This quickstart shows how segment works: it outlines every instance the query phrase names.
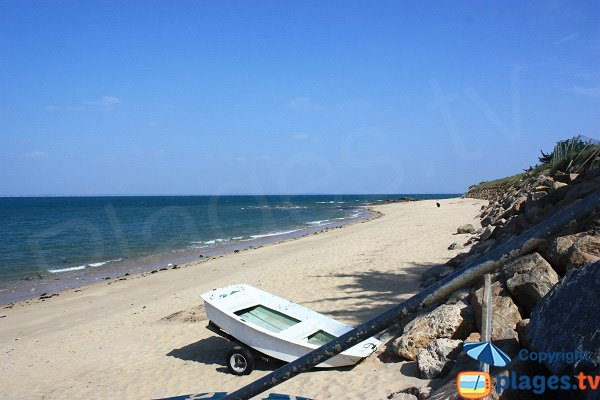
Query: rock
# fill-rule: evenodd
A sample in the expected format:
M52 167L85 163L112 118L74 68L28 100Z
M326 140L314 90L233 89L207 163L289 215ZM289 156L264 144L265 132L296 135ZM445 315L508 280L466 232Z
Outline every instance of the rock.
M417 363L422 378L427 379L432 379L444 375L450 370L459 354L462 350L462 341L443 338L434 340L425 346L417 355Z
M463 252L458 254L452 258L446 263L456 268L461 267L465 265L470 261L472 260L472 259L468 252Z
M472 236L465 242L464 246L469 246L478 241L479 239L476 235Z
M546 366L554 375L570 374L581 371L586 373L600 366L600 319L596 317L600 314L600 261L571 270L538 304L532 315L526 330L526 338L532 350L538 352L590 352L587 360L568 360L564 357L544 361Z
M558 282L559 278L557 274L543 257L536 252L520 257L507 264L503 269L504 274L508 290L518 304L530 314L537 304L551 289Z
M572 247L570 249L568 255L568 261L566 267L567 271L573 268L576 268L586 264L595 262L600 260L600 237L586 235L576 240Z
M50 294L44 293L40 295L39 300L43 300L53 298L51 297L59 296L59 294L57 293Z
M442 386L431 392L430 397L429 395L428 400L460 400L463 398L458 395L457 386L455 380L450 380Z
M460 234L467 234L474 233L476 229L475 228L472 224L466 224L459 226L457 229L457 233Z
M582 218L578 221L576 220L577 225L576 232L585 232L592 235L600 237L600 207L598 207L588 215L586 217Z
M421 275L421 287L426 287L439 280L449 275L454 272L454 268L449 265L443 264L430 268Z
M544 212L543 207L542 207L538 205L527 205L525 208L525 212L524 214L527 219L528 223L534 224L538 223L544 216Z
M414 386L416 387L411 387L401 390L398 392L394 392L387 396L387 399L394 400L404 399L408 400L414 398L420 400L425 400L430 396L431 388L427 386L422 386L418 387ZM393 397L395 396L399 396L401 395L408 395L413 397Z
M571 183L571 179L569 175L569 174L560 171L556 171L553 177L555 182L559 182L567 184Z
M493 233L495 229L495 227L493 226L487 226L483 231L480 236L480 241L484 241L490 238Z
M592 179L586 180L582 182L575 185L569 185L573 187L570 188L562 200L559 201L558 205L563 206L572 203L574 200L582 198L586 196L599 188L600 188L600 176L597 176ZM570 187L566 187L566 189Z
M574 173L570 173L569 176L571 182L575 181L578 178L579 174Z
M418 397L415 396L411 394L398 392L397 393L393 393L388 396L387 395L387 399L394 400L418 400Z
M525 348L529 347L526 338L525 334L527 326L529 323L530 319L523 319L517 323L516 330L518 334L520 345Z
M481 336L479 332L473 332L463 341L466 343L473 342L477 342L481 341Z
M563 274L566 272L566 266L568 262L570 249L577 240L578 239L584 236L584 234L575 234L572 235L557 237L551 240L545 253L544 256L557 271Z
M511 388L508 384L511 374L518 377L527 376L531 377L540 376L548 377L549 373L543 366L537 362L529 361L523 361L515 357L504 371L496 375L496 379L492 379L492 391L488 399L491 400L499 399L504 400L558 400L564 398L564 392L547 390L539 394L534 393L533 388L520 390ZM500 383L506 389L496 387ZM501 395L497 394L501 390ZM559 395L563 392L563 396Z
M520 196L515 202L512 207L515 211L515 214L517 214L521 213L524 209L527 199L527 197L525 196Z
M553 185L553 189L558 189L562 187L567 186L567 184L562 182L554 182Z
M464 248L464 246L456 242L452 242L448 247L448 250L456 250Z
M418 353L432 341L439 338L458 339L458 340L466 338L474 329L472 313L470 307L465 303L460 301L455 304L443 304L432 311L417 317L404 327L404 333L392 342L392 349L397 355L410 360L416 360Z
M548 194L546 191L542 190L534 192L532 192L530 193L529 198L530 201L536 201L541 199Z
M495 220L494 220L491 225L494 226L500 226L506 224L507 220L504 218L499 218Z
M451 295L446 303L446 304L451 305L455 304L462 301L468 304L468 299L470 295L470 291L466 289L462 289L455 292Z
M506 209L510 208L512 204L513 204L515 200L514 196L511 195L507 195L504 200L502 204L502 207Z
M509 296L501 282L496 282L491 285L492 293L492 334L491 339L503 350L512 356L515 355L518 348L518 335L515 329L517 324L522 318L517 306ZM471 302L475 317L475 322L481 332L482 298L483 300L483 286L480 289L476 290Z
M493 222L493 219L491 215L486 215L481 221L482 228L483 227L485 227L489 225Z
M484 254L492 248L495 244L495 240L493 239L487 239L489 240L485 240L477 242L472 248L472 252L475 252L480 254Z

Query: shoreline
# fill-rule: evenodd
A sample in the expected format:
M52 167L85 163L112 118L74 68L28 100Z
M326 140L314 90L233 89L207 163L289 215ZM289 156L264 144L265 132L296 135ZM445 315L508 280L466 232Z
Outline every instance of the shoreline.
M265 374L279 364L260 365L250 376L236 377L224 372L223 358L230 344L207 330L200 293L235 283L247 283L298 303L348 324L355 325L418 291L421 273L432 266L443 263L457 253L446 249L460 224L472 222L484 201L454 198L439 201L443 207L437 208L434 200L377 206L373 210L384 213L377 218L321 233L203 261L196 261L181 268L120 281L101 282L79 289L66 291L50 299L21 302L0 311L0 361L8 367L0 382L14 398L116 397L125 398L156 398L207 391L231 391ZM302 395L313 398L383 398L395 391L428 383L411 375L415 365L408 362L388 364L373 355L349 370L317 370L300 376L276 388L275 392ZM350 385L357 390L348 397L347 389Z
M365 212L360 215L326 223L322 225L302 227L293 232L268 235L247 240L201 249L180 249L143 256L134 256L121 265L112 265L108 268L101 267L82 271L75 270L45 277L36 279L24 279L0 283L0 306L8 305L23 301L42 300L58 295L67 290L77 289L105 281L111 282L115 280L120 280L144 276L162 271L181 268L199 259L203 262L238 252L250 250L301 238L307 236L321 233L351 225L366 222L379 217L370 204L366 206L357 206L356 209ZM111 260L117 263L122 260ZM199 252L203 253L198 257ZM401 203L406 201L396 201Z

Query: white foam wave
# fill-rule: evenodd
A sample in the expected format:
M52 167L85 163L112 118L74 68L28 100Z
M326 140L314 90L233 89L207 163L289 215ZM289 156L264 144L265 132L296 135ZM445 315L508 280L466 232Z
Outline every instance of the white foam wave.
M286 231L274 232L265 234L257 235L251 235L251 238L260 238L276 236L288 234L293 233L299 231L299 229L297 229L295 230Z
M323 220L311 221L307 222L307 224L314 225L321 225L321 224L329 222L331 220L325 219L327 220Z
M86 265L83 265L79 266L67 268L57 269L48 269L48 272L53 273L69 272L70 271L82 270L86 268Z
M99 262L95 263L91 263L87 264L87 266L94 267L98 267L107 264L107 263L120 261L123 259L121 258L117 259L116 259Z
M110 261L103 261L105 262L90 263L86 265L89 265L91 267L98 267L104 265Z

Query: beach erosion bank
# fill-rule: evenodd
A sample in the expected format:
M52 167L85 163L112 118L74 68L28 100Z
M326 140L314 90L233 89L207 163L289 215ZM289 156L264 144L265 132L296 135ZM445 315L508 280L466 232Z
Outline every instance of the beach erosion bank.
M11 398L156 398L196 392L231 391L269 372L279 364L260 364L250 376L238 377L228 374L224 362L229 343L207 330L200 294L214 288L236 283L247 283L298 303L351 325L357 324L418 291L422 273L433 266L443 264L458 252L447 250L448 244L456 240L456 227L466 223L477 224L476 216L485 201L474 199L439 199L440 207L432 200L376 206L374 210L382 213L381 218L269 246L227 255L204 262L197 261L183 265L178 269L120 280L112 280L62 292L60 296L28 303L21 302L0 310L0 360L4 368L0 383ZM274 391L316 398L386 398L390 393L422 384L413 362L387 363L373 355L352 369L343 371L317 370L297 377L278 387Z

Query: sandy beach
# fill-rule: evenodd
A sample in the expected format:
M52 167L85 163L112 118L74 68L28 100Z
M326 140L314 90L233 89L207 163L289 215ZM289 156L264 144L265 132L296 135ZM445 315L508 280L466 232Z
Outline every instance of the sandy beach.
M225 354L231 345L205 328L207 323L199 294L215 288L235 283L248 283L352 325L359 323L418 291L420 274L429 267L445 262L458 252L446 250L454 240L457 226L467 223L478 224L476 215L484 201L473 199L446 199L438 209L434 200L384 205L372 208L384 214L380 218L281 243L184 265L177 269L119 280L107 281L65 292L44 301L36 300L0 309L0 384L5 398L26 399L105 398L157 398L191 393L234 390L276 368L278 364L259 364L251 376L237 377L228 373L224 364ZM372 355L351 370L320 370L301 375L275 388L272 392L294 394L317 399L340 398L365 399L385 399L390 393L426 382L416 378L414 363L386 363Z

